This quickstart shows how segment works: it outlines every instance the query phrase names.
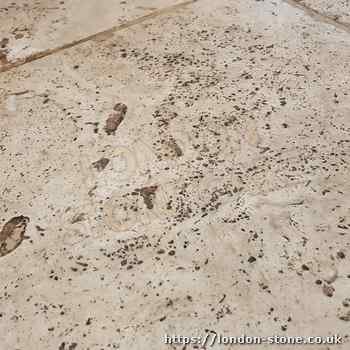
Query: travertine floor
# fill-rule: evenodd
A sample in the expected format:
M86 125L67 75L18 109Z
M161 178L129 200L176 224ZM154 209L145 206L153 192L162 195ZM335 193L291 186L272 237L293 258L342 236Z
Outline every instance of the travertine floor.
M341 345L301 345L311 350L349 349L350 303L350 181L350 26L348 2L303 1L203 0L184 3L175 0L29 1L2 1L0 9L0 162L2 230L0 234L0 350L201 349L295 349L290 345L247 345L179 346L164 344L164 335L203 336L207 334L265 336L324 336L338 334L344 338Z
M317 12L325 16L335 20L338 22L350 25L350 1L348 0L331 1L323 0L300 0L298 1L294 0L289 1L292 3L293 1L307 7L309 11L309 13L313 11Z

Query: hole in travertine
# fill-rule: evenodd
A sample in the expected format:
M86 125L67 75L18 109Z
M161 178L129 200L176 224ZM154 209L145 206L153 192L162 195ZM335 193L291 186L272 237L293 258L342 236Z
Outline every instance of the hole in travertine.
M8 222L6 222L2 229L0 233L0 257L4 256L8 254L17 248L21 243L25 237L24 235L27 225L29 221L29 218L25 216L12 217Z

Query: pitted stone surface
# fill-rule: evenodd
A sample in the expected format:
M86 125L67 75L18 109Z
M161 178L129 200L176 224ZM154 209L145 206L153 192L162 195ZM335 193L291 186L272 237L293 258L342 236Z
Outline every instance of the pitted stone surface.
M50 0L34 0L22 1L3 0L0 5L0 64L5 60L12 61L46 50L61 46L65 44L105 30L113 26L124 23L165 7L180 3L178 0L135 0L131 1L117 0ZM1 50L3 54L1 61Z
M1 74L0 163L1 175L1 217L4 224L13 217L24 215L30 217L26 232L27 239L10 254L0 257L0 335L6 349L170 349L175 347L164 344L164 334L203 335L212 332L228 336L251 335L327 336L340 333L344 342L335 349L349 348L349 190L350 137L349 58L350 35L345 32L313 19L282 1L202 1L135 25L102 40L91 41ZM112 133L106 132L107 121L121 111L115 106L125 106ZM235 345L237 349L270 349L271 345ZM325 345L306 345L311 350L332 348ZM288 350L296 346L283 345Z
M350 2L347 0L330 1L324 0L300 0L295 2L297 2L311 9L313 9L326 16L330 17L336 21L344 23L350 26Z

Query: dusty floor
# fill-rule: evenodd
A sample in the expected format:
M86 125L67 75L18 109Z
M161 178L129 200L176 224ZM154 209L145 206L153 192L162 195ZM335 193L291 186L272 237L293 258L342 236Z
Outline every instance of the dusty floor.
M342 345L306 345L309 350L350 349L350 319L350 181L350 1L295 0L205 0L182 2L174 0L95 1L2 0L0 4L0 177L1 181L0 284L0 350L190 349L195 348L269 349L273 348L294 349L293 345L184 345L164 344L164 335L203 336L207 334L263 336L315 336L342 335Z

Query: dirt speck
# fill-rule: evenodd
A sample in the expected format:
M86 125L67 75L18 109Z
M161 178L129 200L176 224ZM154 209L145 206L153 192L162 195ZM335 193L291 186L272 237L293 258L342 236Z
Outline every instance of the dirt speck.
M140 189L136 189L136 192L140 193L140 194L143 198L145 204L148 209L153 209L154 205L153 202L155 195L156 191L158 188L159 187L155 185L153 186L144 187Z
M114 106L113 111L106 121L106 123L105 130L108 135L114 135L116 130L117 130L122 121L123 121L127 111L127 106L122 103L118 103Z
M183 154L183 152L181 148L178 144L175 139L171 138L168 143L168 145L175 153L177 157L181 157Z
M84 213L80 213L76 215L72 218L71 223L73 224L84 221L86 218L86 214Z
M93 163L92 162L93 167L97 169L99 171L100 171L104 170L109 163L111 161L107 158L103 158L105 157L102 158L97 161Z
M338 316L340 320L348 322L350 322L350 311L345 312L347 313L341 314Z
M324 284L322 289L324 294L329 297L332 297L333 296L335 291L334 287L328 284Z

